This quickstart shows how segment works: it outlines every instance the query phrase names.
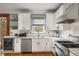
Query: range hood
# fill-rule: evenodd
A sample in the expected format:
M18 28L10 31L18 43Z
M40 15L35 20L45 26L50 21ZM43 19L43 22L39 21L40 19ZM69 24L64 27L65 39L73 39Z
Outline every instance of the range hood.
M64 23L71 23L75 22L75 19L66 19L64 20L63 20L59 22L58 23L58 24L62 23L66 24Z

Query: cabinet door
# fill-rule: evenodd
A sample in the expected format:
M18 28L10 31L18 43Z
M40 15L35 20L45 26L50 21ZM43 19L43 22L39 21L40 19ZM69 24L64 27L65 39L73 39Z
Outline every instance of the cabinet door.
M21 52L21 40L19 38L15 38L14 41L14 51L17 52Z
M18 16L18 29L20 29L20 30L24 28L23 25L23 13L19 13Z
M40 52L44 52L46 48L45 49L46 44L45 43L45 39L39 39L40 44L39 42L38 46L40 46L38 48Z
M45 51L45 44L44 40L40 39L33 39L32 42L32 51L35 52L41 52Z
M33 52L37 50L36 45L36 40L34 39L32 39L32 52Z
M55 28L55 17L54 19L55 14L53 13L48 13L46 14L47 18L46 19L48 30L54 30Z
M59 30L63 30L63 24L56 24L56 29Z
M23 16L24 17L23 22L24 29L29 30L30 30L31 26L31 14L29 13L24 13Z
M48 39L33 39L32 42L32 51L35 52L33 51L37 52L40 52L51 51L51 41Z
M31 26L31 14L29 13L19 13L18 18L18 25L19 27L18 28L22 30L30 30Z
M52 51L51 40L52 39L46 39L45 44L45 51Z
M40 43L41 45L40 39L32 39L32 51L34 52L38 52L42 49L41 48L40 45L41 47Z

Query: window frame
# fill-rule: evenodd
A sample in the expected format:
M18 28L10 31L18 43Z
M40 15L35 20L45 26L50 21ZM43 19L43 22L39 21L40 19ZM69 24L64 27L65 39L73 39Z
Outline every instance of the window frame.
M33 20L36 20L37 18L36 19L32 18L33 15L42 15L44 16L41 16L45 18L41 18L38 16L40 18L37 20L41 19L39 20L44 20L44 24L40 24L40 26L43 26L43 32L38 32L41 33L45 33L46 27L46 14L31 14L31 19L32 23L31 22L32 26L31 28L33 33L39 33L33 30L33 26L37 26L34 24L33 25Z

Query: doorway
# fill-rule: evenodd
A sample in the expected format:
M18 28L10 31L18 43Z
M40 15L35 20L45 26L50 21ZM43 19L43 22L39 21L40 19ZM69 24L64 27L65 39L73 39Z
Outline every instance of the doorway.
M6 36L8 36L10 32L9 27L9 14L0 14L0 48L1 48L3 43L2 40L3 42L3 37Z

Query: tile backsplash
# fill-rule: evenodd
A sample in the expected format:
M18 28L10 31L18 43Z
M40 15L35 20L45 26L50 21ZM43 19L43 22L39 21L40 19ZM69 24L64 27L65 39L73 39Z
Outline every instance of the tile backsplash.
M69 34L73 31L69 30L63 30L62 32L61 30L60 38L62 38L66 40L69 40Z

